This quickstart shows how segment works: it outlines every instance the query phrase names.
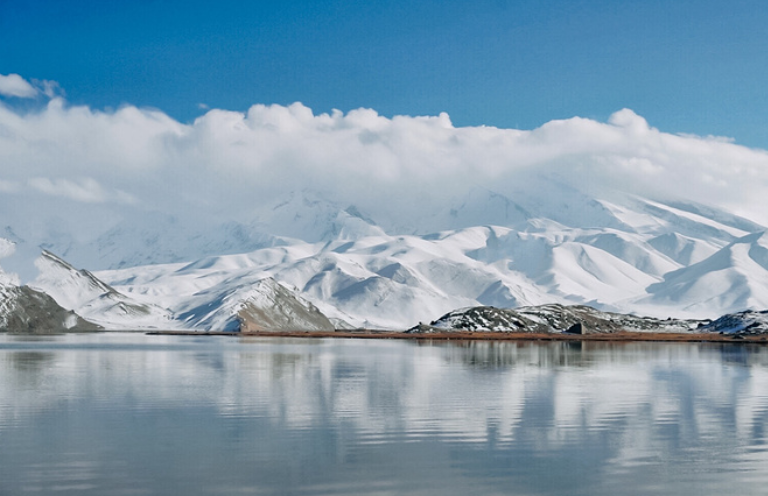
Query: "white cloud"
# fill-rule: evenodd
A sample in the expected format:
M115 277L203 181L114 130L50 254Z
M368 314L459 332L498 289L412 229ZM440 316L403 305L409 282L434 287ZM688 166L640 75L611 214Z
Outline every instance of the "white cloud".
M64 178L50 178L36 177L28 180L28 186L32 189L47 195L61 197L79 202L88 203L105 203L109 202L114 203L129 204L135 202L135 198L126 192L115 189L105 189L98 182L91 178L68 179Z
M60 87L59 83L55 81L45 80L33 80L33 83L38 87L40 92L44 95L50 99L59 96L63 96L64 94L63 90Z
M9 257L15 252L16 248L15 244L11 241L7 240L3 238L0 238L0 259Z
M0 74L0 95L22 98L35 98L40 93L37 89L19 75L15 74L4 75Z
M314 189L341 203L355 204L378 220L419 215L425 202L439 208L477 185L508 194L526 188L526 180L537 173L557 177L579 189L676 197L712 204L767 222L764 196L768 186L768 152L736 145L720 138L667 134L655 129L630 109L619 110L607 123L581 118L553 121L531 131L485 127L454 128L448 116L386 118L369 109L316 115L304 105L254 105L245 113L211 109L191 124L182 124L159 111L126 106L111 113L68 104L58 96L37 112L20 114L0 105L0 195L24 185L38 192L74 201L109 204L135 202L136 208L156 209L183 217L209 214L221 220L246 220L263 205L295 190Z

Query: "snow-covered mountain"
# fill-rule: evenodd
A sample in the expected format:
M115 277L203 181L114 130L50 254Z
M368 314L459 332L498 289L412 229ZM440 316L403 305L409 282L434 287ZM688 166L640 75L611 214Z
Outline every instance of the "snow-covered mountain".
M60 304L101 325L122 327L211 328L233 329L238 326L238 313L253 300L267 306L274 291L288 290L308 313L303 325L319 325L312 307L339 326L405 329L462 307L486 306L505 308L556 303L590 305L605 311L630 312L657 317L705 319L748 309L768 309L768 243L763 239L766 227L716 208L688 202L642 198L607 191L597 196L540 176L508 194L474 187L447 210L425 197L421 216L387 217L304 190L259 207L242 221L218 224L205 219L194 225L160 214L151 221L140 216L112 224L83 244L61 234L67 245L41 244L65 248L67 261L96 271L77 270L48 251L36 262L40 273L31 285L52 295ZM16 243L16 251L30 249L28 245Z
M420 233L420 219L411 221L411 234L389 234L381 224L354 207L295 196L279 206L281 223L297 217L301 222L315 208L310 242L287 236L301 234L286 228L270 244L245 253L204 257L187 264L164 264L100 271L96 275L127 296L166 308L182 308L201 294L248 291L256 282L270 277L293 289L317 306L326 316L358 326L403 329L421 321L428 321L457 308L479 306L513 307L553 303L588 304L604 310L638 313L658 317L711 318L749 308L768 308L768 251L763 245L763 226L719 210L689 203L656 201L630 196L599 200L561 186L560 207L521 195L525 207L496 192L475 190L442 220L453 228L434 233ZM475 222L485 216L509 225L463 226L467 222Z
M582 117L552 120L532 130L453 125L449 115L387 117L370 108L317 114L306 105L254 105L244 111L211 109L192 122L181 123L159 110L125 105L115 111L71 103L52 93L21 104L14 99L0 101L0 255L4 269L97 320L133 326L231 326L244 301L270 301L249 296L252 289L269 290L268 277L312 304L335 324L403 329L461 307L485 306L509 307L555 303L592 305L602 310L701 318L768 306L765 193L768 183L768 151L745 147L723 137L673 134L659 130L629 108L616 111L604 122ZM44 255L41 276L34 262L43 250L60 258Z
M30 286L35 291L55 299L57 303L91 322L111 330L170 329L210 329L223 331L316 330L332 331L336 326L312 304L271 278L255 278L248 275L221 279L211 277L215 284L195 283L164 287L169 299L163 299L160 292L138 298L122 293L86 270L76 268L50 252L45 252L35 261L40 273ZM207 277L194 267L184 266L179 271L204 281ZM163 302L159 306L153 300ZM343 326L343 320L336 323Z
M16 286L0 284L0 330L19 333L45 333L72 331L91 331L101 329L98 325L85 321L74 312L61 307L47 294L33 290L27 286Z
M173 317L170 311L153 304L136 302L100 280L87 270L78 270L51 252L43 251L42 255L35 262L39 272L38 278L29 285L33 289L51 296L62 307L75 311L82 317L89 321L109 329L133 329L156 328L166 329L175 327Z
M705 259L695 263L665 274L662 281L651 285L647 289L648 296L640 299L637 304L672 306L679 302L686 302L686 310L703 313L712 308L726 309L768 308L768 295L765 290L768 286L768 240L765 232L757 232L738 238Z
M312 304L283 286L272 278L247 281L227 279L215 285L195 293L175 307L180 322L187 328L245 332L294 330L311 331L334 331L335 325Z
M19 285L18 277L6 273L0 268L0 330L18 333L44 333L74 331L91 331L100 329L100 327L84 320L70 309L66 309L61 306L49 295L26 286ZM0 242L0 251L5 243Z

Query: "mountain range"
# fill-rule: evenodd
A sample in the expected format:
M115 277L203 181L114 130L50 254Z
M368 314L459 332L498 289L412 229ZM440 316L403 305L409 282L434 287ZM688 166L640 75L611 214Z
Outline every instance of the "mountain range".
M426 198L420 216L390 217L332 200L313 190L296 191L251 213L248 221L196 224L160 214L127 215L107 228L80 237L67 235L66 224L47 230L8 221L2 246L9 263L0 262L22 276L31 290L50 295L60 306L101 327L112 329L236 329L243 325L257 326L260 319L274 326L320 329L352 327L406 329L460 308L483 306L510 308L544 304L587 305L605 311L685 319L713 319L729 313L768 308L768 241L766 227L718 208L686 201L643 197L613 192L587 193L551 179L541 178L508 193L475 187L445 210ZM266 308L280 308L279 315L267 315ZM8 279L8 287L23 286Z

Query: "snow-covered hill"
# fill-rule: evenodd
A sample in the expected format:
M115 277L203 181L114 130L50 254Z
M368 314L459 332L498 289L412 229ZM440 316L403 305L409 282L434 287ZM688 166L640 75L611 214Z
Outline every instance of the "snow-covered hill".
M333 323L312 304L283 286L272 278L245 281L226 279L211 287L203 289L191 295L174 306L178 319L186 328L249 332L254 331L277 331L290 330L313 331L317 330L332 331L336 328Z
M31 288L49 295L62 307L75 311L83 318L109 329L136 329L155 328L166 329L176 327L171 312L154 304L136 302L100 280L87 270L77 270L65 261L47 250L35 261L39 272L37 279L30 284Z
M79 270L50 252L45 251L36 261L40 274L30 286L37 292L51 296L63 307L76 312L91 322L112 330L169 329L198 329L227 331L280 330L334 330L335 325L312 304L271 278L255 278L248 275L221 279L210 277L214 284L197 283L157 287L158 292L137 298L124 294L86 270ZM192 267L182 267L192 278L207 279L204 275ZM344 327L344 322L338 319L337 324ZM168 298L162 298L163 290Z
M768 334L768 311L764 310L762 311L746 311L724 315L705 326L701 328L701 332L714 332L726 334L744 335L757 334Z
M16 276L8 274L0 268L0 331L19 333L50 333L72 331L91 331L99 329L100 327L83 319L70 309L66 309L61 306L49 295L26 286L20 286ZM0 241L0 251L5 249L6 254L9 247L5 242Z
M537 306L521 307L514 309L497 308L490 306L473 307L450 312L427 325L422 323L406 331L410 333L428 333L462 330L490 332L557 333L592 334L624 331L643 332L687 333L692 331L705 332L700 330L708 321L661 319L600 311L588 306L551 304Z
M273 237L276 242L245 253L204 257L186 264L160 264L96 272L98 277L122 293L141 302L174 309L184 308L201 295L247 292L256 282L270 277L295 290L331 318L366 327L404 329L420 321L428 321L457 308L479 306L513 307L554 303L591 305L604 310L638 313L651 316L703 319L752 308L768 308L768 251L763 245L764 227L728 213L699 205L626 197L598 200L564 188L561 212L549 205L531 200L525 208L498 193L477 191L463 205L472 205L473 215L458 207L453 218L478 220L480 205L504 205L507 210L497 221L509 220L509 225L457 227L435 233L390 235L372 219L350 205L331 214L333 203L310 204L324 214L312 218L313 243L288 237ZM307 203L293 198L279 209L294 205L296 217L304 219ZM286 211L279 218L290 218Z
M742 309L768 309L768 242L765 232L757 232L739 238L703 260L665 274L662 281L651 285L647 289L648 296L640 299L637 304L653 306L673 306L680 303L687 312L706 313L713 308L733 310Z
M249 221L216 224L209 219L193 225L168 216L134 217L117 223L82 242L62 232L49 246L65 249L67 262L46 250L36 263L40 273L31 285L52 295L59 303L102 325L124 328L235 328L242 307L265 287L261 281L272 278L298 298L303 309L312 305L337 325L403 329L459 308L478 306L513 307L548 304L587 304L603 310L667 317L704 319L749 309L768 309L768 243L764 239L765 227L717 208L688 202L654 200L607 191L598 196L540 177L507 194L476 187L454 201L447 211L425 198L422 215L399 218L385 217L330 199L310 190L302 190L254 210ZM11 239L5 243L17 251L30 251L28 245ZM72 260L85 267L92 271L73 269Z

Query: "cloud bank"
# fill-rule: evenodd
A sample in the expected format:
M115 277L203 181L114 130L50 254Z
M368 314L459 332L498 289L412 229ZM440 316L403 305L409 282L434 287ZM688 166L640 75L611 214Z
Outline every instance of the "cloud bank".
M630 109L619 110L606 123L579 117L552 121L534 130L501 129L492 127L454 127L448 115L386 118L369 109L317 114L299 102L288 106L255 104L245 112L212 109L191 123L180 123L162 112L127 105L113 112L72 105L49 92L52 97L35 110L17 110L10 101L0 103L0 195L9 200L42 198L112 208L156 210L178 216L212 216L218 219L247 220L261 208L293 191L310 189L342 203L354 204L381 217L418 215L423 202L443 207L472 188L481 187L505 194L520 190L532 175L547 175L583 191L687 199L724 208L762 223L768 223L765 194L768 189L768 152L740 146L722 138L672 134L659 131ZM0 94L30 99L41 92L15 74L0 77Z

